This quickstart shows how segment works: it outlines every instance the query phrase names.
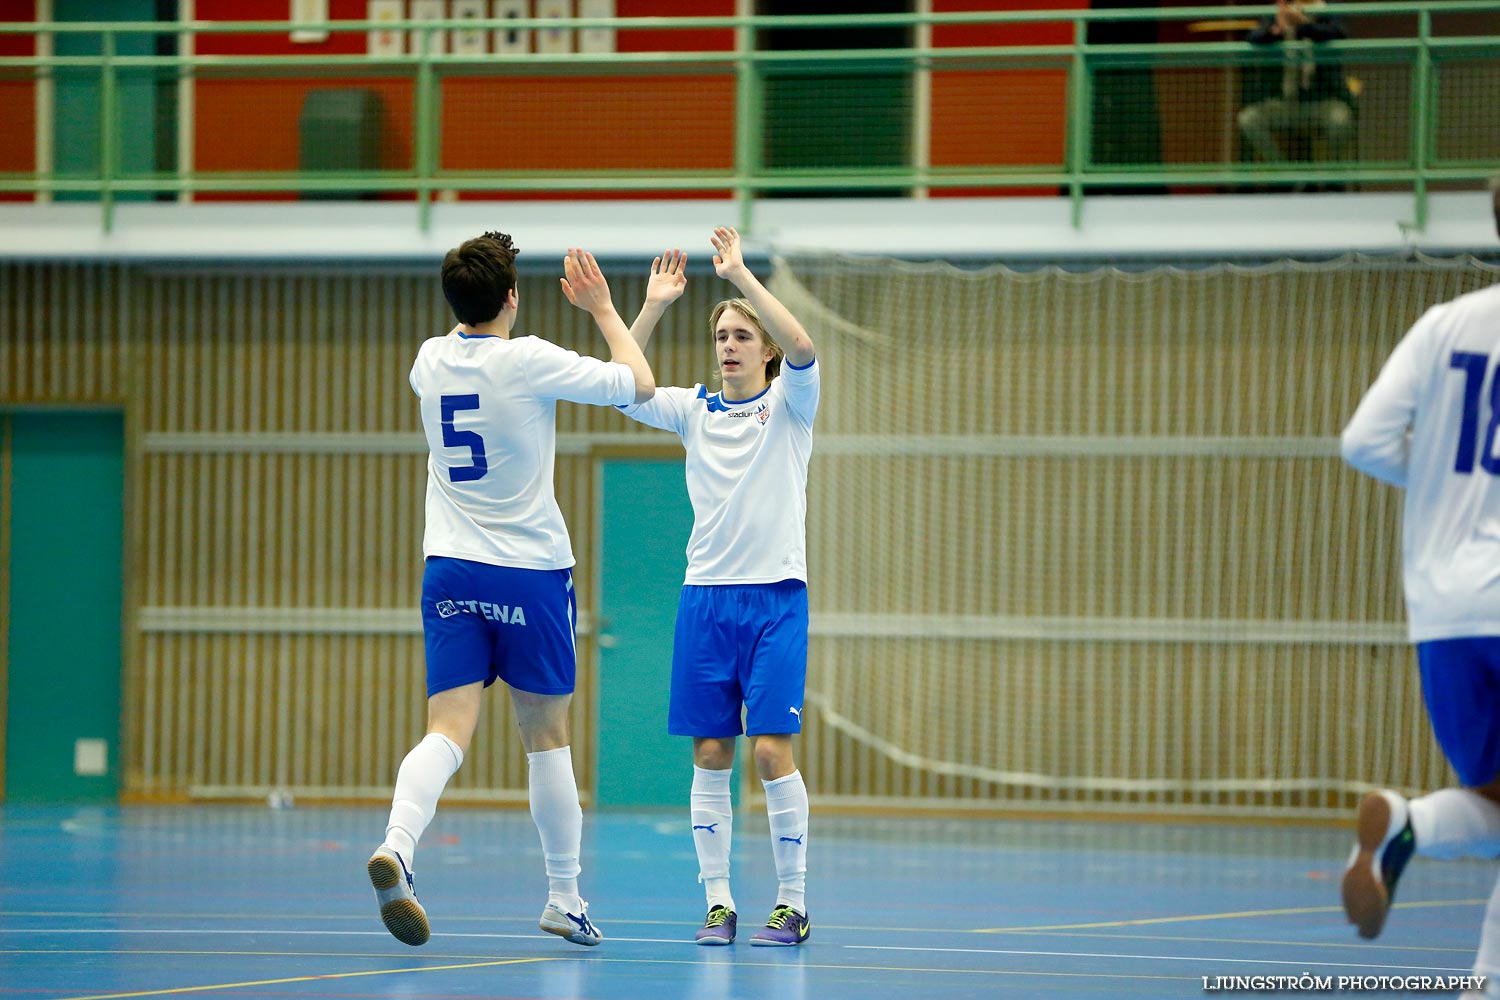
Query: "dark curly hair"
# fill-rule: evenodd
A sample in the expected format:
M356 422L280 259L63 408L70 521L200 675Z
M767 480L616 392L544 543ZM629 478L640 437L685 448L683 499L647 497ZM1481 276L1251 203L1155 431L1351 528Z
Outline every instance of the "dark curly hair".
M441 270L443 292L457 319L465 325L475 326L494 320L504 307L511 292L517 285L515 259L519 252L509 235L498 231L488 231L451 250L445 255Z

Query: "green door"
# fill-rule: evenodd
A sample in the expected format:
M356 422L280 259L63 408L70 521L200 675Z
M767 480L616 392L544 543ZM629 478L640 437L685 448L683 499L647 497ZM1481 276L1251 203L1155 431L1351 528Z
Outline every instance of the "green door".
M0 415L7 455L0 490L9 518L6 657L5 796L7 802L113 802L118 796L122 672L124 440L123 415L111 412L33 411Z
M683 458L668 459L601 459L599 508L601 512L599 613L597 625L600 651L597 800L601 806L686 807L692 779L691 740L665 733L675 612L686 568L686 546L693 520L684 479Z

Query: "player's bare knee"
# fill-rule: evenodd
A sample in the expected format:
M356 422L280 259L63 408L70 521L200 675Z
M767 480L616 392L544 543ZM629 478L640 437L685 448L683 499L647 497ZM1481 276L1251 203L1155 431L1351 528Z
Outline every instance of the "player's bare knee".
M766 782L789 775L796 769L791 740L785 736L763 736L754 738L754 758L759 777Z
M707 770L727 770L733 767L736 750L736 740L732 738L694 738L693 754L695 766Z

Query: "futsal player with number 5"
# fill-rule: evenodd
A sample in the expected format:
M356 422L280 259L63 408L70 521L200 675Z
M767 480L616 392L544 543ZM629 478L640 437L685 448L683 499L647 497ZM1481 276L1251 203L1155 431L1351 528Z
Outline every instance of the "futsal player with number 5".
M613 305L607 282L591 254L572 248L564 260L563 292L572 304L590 313L610 349L610 362L584 357L533 336L512 336L519 306L514 246L508 234L490 232L450 250L441 267L442 288L459 324L451 333L424 342L409 375L429 448L421 608L425 642L428 703L427 733L400 764L384 841L367 862L384 926L399 940L414 946L427 942L430 932L426 911L416 898L412 873L416 848L446 784L464 760L478 720L483 690L499 679L507 685L527 757L530 809L541 838L549 887L539 927L579 945L597 945L602 938L578 892L582 819L571 755L568 712L575 681L575 602L570 538L553 492L557 400L604 406L645 402L655 391L654 377L639 347Z
M1461 296L1428 310L1397 345L1342 434L1342 454L1356 469L1405 490L1402 532L1405 591L1410 639L1416 646L1424 697L1437 741L1463 784L1409 800L1391 791L1372 792L1360 802L1356 820L1356 844L1342 882L1344 910L1361 935L1371 939L1381 932L1401 874L1413 855L1444 858L1500 856L1500 369L1500 284ZM1498 884L1488 903L1474 970L1500 983L1500 888ZM1491 194L1496 226L1500 231L1500 187Z

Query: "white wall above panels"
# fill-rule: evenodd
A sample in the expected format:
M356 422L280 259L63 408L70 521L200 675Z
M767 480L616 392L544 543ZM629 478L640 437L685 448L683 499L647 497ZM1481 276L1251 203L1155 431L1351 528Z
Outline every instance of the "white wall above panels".
M746 230L748 246L760 252L818 250L925 258L1070 258L1320 256L1349 252L1494 252L1498 245L1487 192L1432 194L1425 229L1414 229L1415 199L1402 194L1102 197L1085 201L1079 228L1071 224L1071 204L1064 198L775 200L755 203L747 227L732 200L589 202L455 202L433 204L429 228L423 233L416 204L391 202L121 203L115 206L111 230L104 231L100 206L87 203L0 203L0 258L311 259L315 260L432 259L487 228L513 233L532 262L580 245L602 256L647 257L677 245L707 261L711 227L730 223Z

